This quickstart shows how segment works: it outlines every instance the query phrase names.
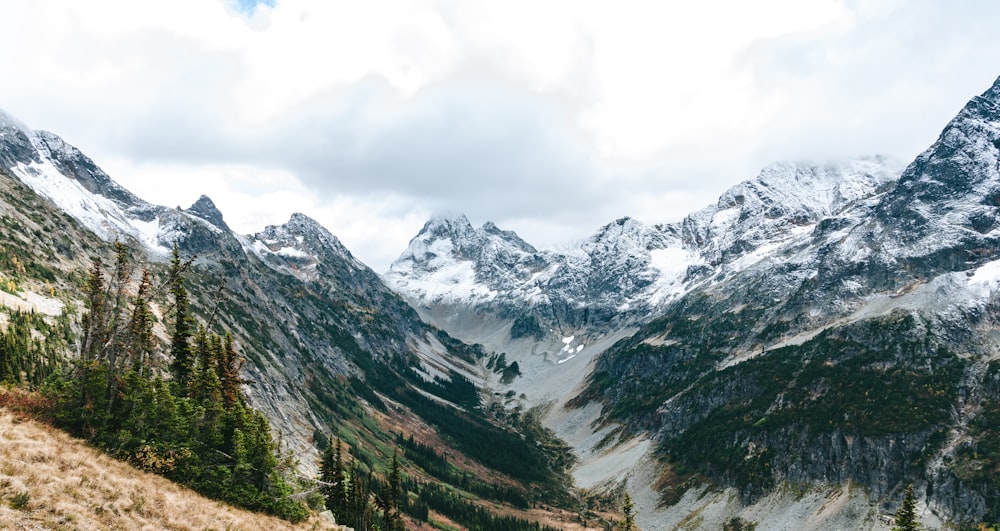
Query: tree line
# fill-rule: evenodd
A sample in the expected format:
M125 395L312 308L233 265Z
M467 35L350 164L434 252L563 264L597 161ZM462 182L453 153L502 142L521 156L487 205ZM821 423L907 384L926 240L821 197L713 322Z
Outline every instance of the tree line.
M182 262L176 246L164 286L154 286L153 274L147 269L137 272L124 245L115 242L115 263L108 269L99 257L92 261L84 293L86 307L81 321L82 335L77 343L78 354L64 373L50 379L47 391L56 399L55 420L60 427L83 438L112 455L190 487L203 494L240 507L273 514L295 522L304 519L309 512L302 503L292 500L293 488L284 475L267 418L248 405L239 375L241 363L232 335L209 332L210 323L199 323L193 316L184 276L190 262ZM156 290L168 288L170 308L166 315L170 340L168 366L163 368L153 327L155 319L150 306Z
M248 404L239 374L243 362L232 334L213 332L214 316L200 322L194 315L186 277L192 260L183 261L175 245L170 263L158 280L149 269L135 264L124 245L116 241L112 263L94 257L83 281L83 310L75 332L71 307L53 321L31 312L11 312L0 332L0 382L39 388L50 401L55 424L113 456L187 486L207 496L247 509L273 514L295 522L308 516L308 508L294 498L302 498L301 485L289 480L293 463L281 460L267 419ZM457 472L440 453L399 435L396 442L410 461L462 489L408 479L401 473L400 455L395 454L384 474L375 474L372 467L354 463L339 441L328 444L322 455L318 485L323 504L334 513L339 523L361 530L405 530L407 518L429 522L431 509L471 529L494 530L527 529L551 530L531 521L495 513L472 501L466 492L524 509L530 504L519 490L491 485ZM452 413L440 419L476 458L492 444L495 464L518 477L536 479L542 456L518 451L526 445L509 439L514 435L460 413L461 423ZM479 392L466 380L459 379L447 389L473 409ZM162 342L154 333L154 305L161 305L167 340ZM417 400L426 409L442 415L441 410Z

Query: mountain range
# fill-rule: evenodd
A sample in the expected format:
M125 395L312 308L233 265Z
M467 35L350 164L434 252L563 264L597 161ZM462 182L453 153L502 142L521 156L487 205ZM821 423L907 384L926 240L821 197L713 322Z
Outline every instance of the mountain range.
M352 256L334 235L303 214L253 235L234 234L210 199L204 196L187 209L154 206L122 188L81 152L49 132L35 131L0 112L0 174L5 252L36 264L4 304L64 310L74 301L75 273L116 238L127 241L154 263L164 263L174 245L193 261L196 300L203 321L216 321L242 339L248 393L309 472L320 440L333 431L345 437L374 467L397 432L405 431L466 458L466 471L489 470L487 484L517 484L530 503L572 506L569 482L590 494L632 492L642 529L717 529L735 517L767 529L885 529L909 484L915 485L922 522L930 527L1000 521L1000 312L1000 80L965 106L927 150L906 166L879 156L825 164L777 163L724 192L716 202L673 223L650 226L632 218L615 219L569 251L541 250L491 222L475 229L463 215L431 218L381 277ZM504 451L484 451L484 441L504 441ZM413 473L435 476L413 459Z

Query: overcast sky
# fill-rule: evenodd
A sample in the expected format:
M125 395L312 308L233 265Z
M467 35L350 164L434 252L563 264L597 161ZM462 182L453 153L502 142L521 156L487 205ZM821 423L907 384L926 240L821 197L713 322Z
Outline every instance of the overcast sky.
M648 223L671 222L714 201L728 187L755 176L764 165L779 160L827 161L881 153L907 162L932 143L948 120L972 97L986 90L1000 74L1000 2L919 0L825 1L491 1L172 0L168 1L0 0L0 107L34 128L52 130L90 156L116 180L152 203L188 207L203 193L214 199L232 228L250 234L300 211L320 221L371 267L383 272L432 214L464 212L475 225L491 220L541 248L566 245L627 214Z

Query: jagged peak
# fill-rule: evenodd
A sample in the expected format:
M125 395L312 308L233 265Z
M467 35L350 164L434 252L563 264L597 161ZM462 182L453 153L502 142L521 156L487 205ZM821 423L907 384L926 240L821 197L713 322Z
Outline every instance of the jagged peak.
M904 165L880 154L854 158L833 160L824 162L802 161L778 161L765 166L754 178L739 183L721 194L715 206L715 210L724 210L749 204L774 203L789 211L808 211L820 215L837 209L845 203L860 199L875 192L885 184L898 179Z
M445 212L432 215L428 222L429 223L438 224L461 225L468 225L470 223L467 217L464 213L456 212Z
M505 241L513 244L521 250L528 253L537 253L536 248L525 241L515 232L501 229L491 221L487 221L480 230L487 235L495 236Z
M628 216L623 216L601 227L589 240L590 241L617 239L625 235L640 235L652 229L643 222Z
M474 230L470 222L464 214L439 214L431 217L425 224L418 235L450 236L456 236L469 233Z
M277 225L268 225L260 232L252 236L251 240L255 241L254 246L259 255L264 249L268 253L298 260L308 258L309 260L324 261L324 257L331 253L347 261L354 269L368 269L365 265L356 259L337 237L316 220L302 213L293 213L285 224Z
M328 232L318 221L302 213L295 212L291 215L287 224L290 227L301 229L306 228L317 229Z
M318 221L302 213L293 213L290 217L289 221L286 225L290 230L305 237L307 242L311 237L317 239L319 244L335 249L340 255L353 261L360 265L350 252L336 236Z
M991 87L978 96L972 98L963 110L983 110L984 108L994 112L1000 109L1000 77L998 77L991 86Z
M629 216L624 216L615 220L607 226L632 227L645 227L646 225L642 222L636 219Z
M190 207L186 211L199 217L211 223L217 227L223 229L229 229L224 220L222 214L211 199L205 195L201 195L197 201Z
M1000 78L997 79L991 87L981 94L970 99L954 118L944 127L940 135L932 145L914 160L904 173L904 180L913 174L919 174L928 160L935 157L947 159L959 144L985 140L993 145L995 149L1000 149Z
M339 248L344 248L337 237L316 220L302 213L293 213L285 224L279 225L270 225L265 227L264 231L255 235L259 239L268 239L273 237L278 234L286 234L305 237L310 240L315 239L329 242Z

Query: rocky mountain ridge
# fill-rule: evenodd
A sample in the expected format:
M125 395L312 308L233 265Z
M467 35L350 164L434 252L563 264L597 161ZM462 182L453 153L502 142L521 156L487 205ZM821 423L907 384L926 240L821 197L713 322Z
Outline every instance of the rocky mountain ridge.
M462 472L477 471L477 481L465 483L481 497L523 515L530 498L569 504L556 446L542 445L548 434L519 416L494 419L479 413L479 362L486 354L481 348L470 346L423 322L404 300L384 286L377 275L352 255L333 234L305 215L294 213L286 224L268 227L254 235L234 234L210 198L202 196L188 209L157 206L142 200L118 185L91 160L53 134L31 129L0 113L0 206L5 242L0 257L11 269L2 273L6 291L0 304L15 309L41 299L67 312L81 307L79 285L94 258L110 259L112 240L126 242L134 259L162 278L174 245L190 264L187 275L188 288L199 323L232 332L246 361L242 371L251 404L263 412L305 475L315 471L317 452L334 434L343 439L360 466L379 471L387 465L403 434L417 434L413 448L434 445L458 461L447 475L407 453L408 470L424 481L459 482ZM151 305L161 312L169 312L170 303L162 293ZM444 514L463 514L465 502L455 502ZM501 449L487 452L481 440L497 441ZM521 456L520 461L503 457L515 453ZM158 329L162 339L168 331L162 325ZM528 484L547 488L528 491Z
M407 250L385 278L407 296L426 318L467 341L483 341L539 374L525 377L536 388L566 372L572 363L593 364L559 385L573 397L557 401L547 421L592 461L577 468L577 479L596 477L589 469L613 458L631 471L624 481L650 513L639 520L644 529L667 529L693 514L716 515L696 528L716 528L732 515L780 520L773 504L779 488L860 485L867 492L847 527L884 529L907 482L915 483L928 526L1000 519L1000 486L987 471L1000 465L993 437L1000 434L995 382L1000 366L997 353L998 193L1000 183L1000 79L988 91L972 99L945 128L937 142L904 169L879 157L823 166L780 163L723 193L718 202L674 224L646 227L631 220L613 222L572 252L544 254L547 266L510 290L500 289L485 264L448 252L447 233L417 235L426 246L438 245L437 262L477 273L472 282L412 290L426 264ZM821 530L829 521L817 503L794 525ZM487 303L470 303L463 296L472 287L495 286ZM526 314L544 331L529 340L515 332ZM588 318L559 319L553 301ZM561 336L567 346L590 339L570 356L557 347ZM591 286L603 287L606 298L578 296ZM604 485L614 485L623 472L604 469ZM433 289L450 293L446 300L425 297ZM669 267L655 267L657 255L670 257ZM532 388L515 383L510 387L531 397ZM622 337L611 346L600 337ZM620 245L623 235L635 245Z
M756 178L739 184L724 192L716 204L690 214L678 223L650 226L631 218L622 218L603 227L573 249L564 252L538 251L511 231L502 231L490 222L475 230L464 216L431 219L383 277L389 285L412 300L417 309L443 306L488 311L506 319L527 318L538 323L536 333L557 329L565 335L585 330L606 331L643 320L703 281L735 272L774 255L775 249L801 238L819 222L834 223L836 218L863 215L852 210L859 204L885 190L900 173L898 165L880 156L827 165L778 163L765 168Z
M11 119L0 117L0 159L14 175L105 239L128 237L158 256L174 242L197 259L199 293L221 284L231 297L219 304L226 326L255 341L248 351L251 398L295 441L309 441L316 430L365 411L447 406L446 411L479 411L495 421L543 405L542 422L575 447L574 479L589 489L630 489L639 504L643 529L718 528L732 516L787 529L885 529L906 484L916 484L925 525L968 525L1000 519L1000 486L993 472L1000 466L1000 381L998 288L1000 284L1000 82L967 104L931 147L903 170L881 157L826 165L776 164L722 194L718 202L673 224L649 226L627 217L614 221L568 252L541 251L490 222L476 230L463 215L430 220L383 278L413 304L412 310L322 227L302 215L252 236L233 235L210 200L202 197L190 209L157 208L120 191L97 167L49 133L33 132ZM425 325L416 313L448 333Z
M604 402L606 419L616 419L641 432L652 432L669 470L694 472L739 488L744 502L751 505L780 483L806 484L855 482L868 488L874 500L896 499L906 482L914 482L934 518L960 522L993 521L1000 512L1000 489L976 470L997 466L994 457L981 457L997 428L992 383L1000 364L996 352L996 263L1000 254L994 230L997 208L992 198L998 186L998 84L970 102L944 130L937 142L910 164L896 183L821 220L798 238L776 248L768 259L693 289L635 335L609 349L598 359L584 395ZM672 496L683 498L683 480L671 484Z

